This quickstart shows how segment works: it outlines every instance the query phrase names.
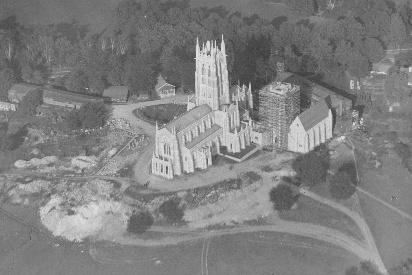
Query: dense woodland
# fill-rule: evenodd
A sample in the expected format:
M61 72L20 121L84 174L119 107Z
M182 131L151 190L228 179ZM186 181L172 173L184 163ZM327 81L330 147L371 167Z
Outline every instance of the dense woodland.
M89 33L86 26L64 23L44 27L22 26L12 17L0 22L0 100L6 100L7 91L14 82L45 84L53 66L72 67L70 75L54 84L75 92L100 95L105 87L112 85L128 85L133 93L153 90L157 76L160 72L170 82L186 90L194 90L195 50L196 37L202 43L213 38L219 43L224 34L228 58L228 68L231 82L251 83L256 89L274 79L276 57L274 53L278 51L286 57L286 70L297 72L320 74L325 82L341 88L346 88L345 73L361 78L369 74L373 62L380 61L384 56L384 49L398 46L406 39L411 27L412 9L408 4L398 7L384 0L286 0L291 7L302 14L302 20L295 23L288 22L286 17L275 18L271 21L261 19L257 15L247 18L238 13L230 14L222 8L206 9L194 9L178 2L162 3L158 0L147 0L137 4L134 0L123 0L114 11L115 22L101 33ZM401 58L397 66L406 66L409 58Z

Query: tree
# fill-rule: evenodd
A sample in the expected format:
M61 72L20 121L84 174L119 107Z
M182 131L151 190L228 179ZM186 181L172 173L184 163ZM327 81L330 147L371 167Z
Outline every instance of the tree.
M407 74L404 72L395 72L397 73L388 74L388 75L385 82L385 90L386 94L385 95L388 100L393 103L396 102L400 102L405 100L409 100L409 97L412 95L411 88L407 86L408 82Z
M331 178L330 182L329 191L332 197L336 199L347 199L349 198L355 193L356 187L347 172L338 172Z
M141 234L143 233L152 226L154 221L153 220L152 216L147 212L138 212L140 213L136 213L132 214L128 221L127 228L127 232L134 234Z
M395 13L391 15L390 28L389 32L387 35L387 39L386 37L387 44L395 47L399 47L401 43L405 40L407 36L405 23L402 20L402 19L398 13Z
M45 75L42 70L35 69L31 64L27 64L22 68L22 72L21 76L22 78L25 82L34 84L39 85L43 84L45 81Z
M294 196L290 186L285 184L280 184L277 186L272 188L269 194L270 198L270 200L274 205L274 209L278 211L281 211L290 210L295 203L296 203L298 199L298 195Z
M323 160L323 158L314 151L310 151L310 152L303 155L297 157L292 163L292 167L297 174L296 176L298 177L304 186L310 187L315 185L320 182L325 180L327 173L327 169Z
M71 72L65 82L65 88L69 91L77 92L79 93L83 93L86 91L88 79L86 73L83 71L78 69Z
M13 70L9 68L6 68L0 71L0 101L7 101L8 99L8 92L11 87L16 83L15 75Z
M291 8L292 9L301 12L306 15L310 15L314 14L315 10L314 9L315 5L314 0L288 0L287 3Z
M364 50L363 54L368 57L368 58L371 63L375 63L381 61L385 56L385 54L383 46L378 39L372 38L366 38L364 42L364 47L361 48L364 49Z
M159 208L159 212L164 216L166 220L172 223L176 223L182 221L182 219L184 215L183 209L180 207L178 202L174 200L166 200Z
M79 115L79 112L76 110L72 110L68 115L66 118L66 122L67 126L70 130L75 130L80 128L82 123L81 123Z
M18 111L20 116L24 117L28 117L33 116L36 114L36 108L42 104L43 104L43 92L40 90L32 90L27 93L22 99L20 103Z
M82 128L91 129L99 128L104 126L109 116L109 112L104 103L100 102L87 102L86 104L82 105L78 111L78 115Z
M397 55L395 57L395 65L396 63L398 67L408 67L412 66L412 51L410 50L406 51L402 51Z

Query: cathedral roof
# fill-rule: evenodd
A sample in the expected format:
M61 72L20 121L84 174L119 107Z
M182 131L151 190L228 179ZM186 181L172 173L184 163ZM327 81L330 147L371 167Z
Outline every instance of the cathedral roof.
M203 104L192 109L175 119L168 123L165 127L171 132L174 127L176 128L176 133L177 133L191 125L203 117L212 112L212 110L210 106L206 104Z
M198 136L194 138L190 141L185 144L186 148L191 149L206 139L213 134L222 129L221 126L217 125L218 124L214 124L210 127L212 128L207 128L205 132L200 133L199 136Z
M310 108L301 113L298 117L301 122L304 128L306 132L322 121L329 116L329 108L325 100L321 100L321 102Z

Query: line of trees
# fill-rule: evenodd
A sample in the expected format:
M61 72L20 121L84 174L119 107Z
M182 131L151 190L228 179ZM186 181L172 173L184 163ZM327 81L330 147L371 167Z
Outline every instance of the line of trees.
M6 22L0 22L0 100L5 98L5 93L14 82L21 81L36 84L44 84L52 66L68 66L74 68L68 78L57 82L70 91L100 95L107 85L128 85L132 93L153 89L157 75L161 72L170 82L194 89L195 47L196 36L201 42L213 39L220 41L221 33L225 38L229 73L233 82L250 82L257 88L275 78L275 52L279 51L285 55L287 69L293 71L317 72L324 75L324 82L346 89L345 73L358 77L367 76L372 63L382 59L385 48L398 46L405 39L410 29L412 14L409 4L400 7L390 6L385 0L336 0L333 8L319 0L289 1L290 6L311 15L318 13L317 23L305 20L293 24L282 17L269 21L258 17L242 18L238 13L230 14L224 10L210 10L165 4L158 0L148 0L138 3L134 0L122 0L114 12L115 22L107 28L111 30L99 34L87 33L82 26L75 27L71 32L77 32L77 36L65 34L55 25L44 27L23 27L11 19Z

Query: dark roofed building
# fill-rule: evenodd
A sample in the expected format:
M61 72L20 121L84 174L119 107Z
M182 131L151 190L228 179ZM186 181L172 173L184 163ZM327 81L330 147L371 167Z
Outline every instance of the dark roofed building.
M113 103L127 103L130 93L129 95L129 90L127 86L110 86L110 87L104 90L103 93L103 97L107 99L108 102Z

